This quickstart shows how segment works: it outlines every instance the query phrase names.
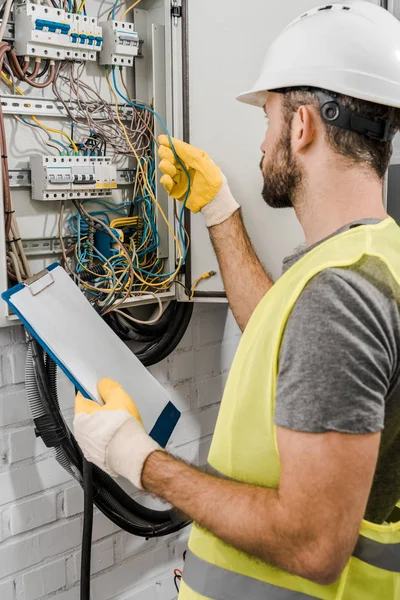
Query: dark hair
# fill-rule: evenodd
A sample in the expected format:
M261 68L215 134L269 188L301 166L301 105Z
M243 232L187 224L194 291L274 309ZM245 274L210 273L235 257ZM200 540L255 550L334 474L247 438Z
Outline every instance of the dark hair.
M325 127L327 140L333 150L353 163L362 164L375 171L380 179L385 175L389 165L393 150L392 142L382 142L371 139L363 135L334 126L323 122ZM345 95L340 95L338 99L342 105L368 117L381 117L390 121L390 127L397 131L400 127L400 109L353 98ZM293 112L297 111L300 106L308 104L316 108L319 114L320 107L318 99L311 91L289 90L283 95L283 110L285 121L290 123L293 117Z

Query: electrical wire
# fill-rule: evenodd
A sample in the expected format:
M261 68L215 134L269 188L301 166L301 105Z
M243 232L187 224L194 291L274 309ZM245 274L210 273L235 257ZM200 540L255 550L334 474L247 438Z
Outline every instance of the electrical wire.
M181 582L182 578L183 575L181 570L179 569L174 569L174 583L176 590L178 593L179 594L180 589L178 583L178 581Z
M153 109L146 106L141 107L141 106L131 101L122 94L118 88L115 73L115 69L113 66L112 71L113 83L117 94L127 103L137 108L141 108L152 113L159 121L164 129L168 138L172 150L178 163L181 167L187 177L188 185L186 193L183 201L179 219L180 235L184 251L182 258L182 264L184 263L186 256L187 250L185 247L185 237L183 223L183 218L187 201L190 193L190 177L187 169L176 152L170 133L164 121L159 114L154 111ZM107 66L106 69L106 76L109 87L117 103L115 95L110 85L107 74ZM116 103L116 109L118 112L118 106Z
M122 21L127 14L141 2L141 0L136 0L130 7L126 9L120 17L119 20Z
M32 116L35 121L35 125L31 124L21 115L14 115L14 118L19 121L22 122L29 127L34 128L38 128L41 130L49 132L53 131L60 132L57 130L52 130L48 128L39 122L37 118ZM12 81L6 76L4 72L1 72L1 76L6 83L10 86L14 86L13 85ZM53 142L59 145L68 153L69 151L68 147L53 139L49 136L51 142ZM19 95L24 96L25 94L17 87L15 87L15 90ZM50 143L43 141L46 145L54 147ZM54 148L58 151L59 151L59 148ZM63 132L62 133L63 135L67 135Z
M78 149L75 143L68 134L61 130L55 129L47 126L42 123L34 116L32 116L33 121L40 127L45 130L49 132L56 133L66 138L70 143L74 151L78 154Z
M159 310L156 316L156 317L153 318L146 321L135 318L125 312L122 311L118 309L113 308L113 312L120 314L121 314L127 319L137 324L143 324L150 325L154 324L158 322L162 316L163 312L163 309L161 300L157 295L153 294L152 294L156 299L159 303Z
M208 279L216 275L216 271L211 271L206 273L205 273L196 279L192 286L191 291L189 298L189 300L192 300L194 296L196 288L201 281L204 280Z
M0 42L2 42L8 22L12 5L13 4L13 0L6 0L6 2L4 6L4 11L2 17L2 22L0 26Z
M59 144L63 146L62 144L51 138L48 140L45 139L43 134L44 132L41 127L31 124L25 119L20 115L13 115L16 121L20 122L21 124L33 129L37 132L40 138L44 144L56 150L62 155L62 150L58 147L53 144ZM65 146L63 147L67 150Z
M117 12L121 9L123 5L127 4L130 0L126 0L118 1L120 0L115 0L112 9L109 11L107 19L110 20L111 18L115 21L116 13L116 9L117 11Z
M131 156L131 151L128 145L124 134L116 118L115 108L101 97L99 93L82 80L82 75L84 64L77 66L73 63L66 62L58 67L53 86L53 90L56 97L63 105L69 117L74 123L74 128L84 128L89 131L91 135L95 134L108 143L116 155ZM152 118L151 113L142 113L139 118L139 111L133 110L130 120L125 118L125 127L138 155L142 158L151 148L151 143L153 135ZM75 100L77 105L72 114L71 100Z
M152 201L156 206L167 226L175 243L178 254L178 263L176 269L171 273L165 275L166 278L163 284L165 288L165 284L174 279L179 272L184 260L181 246L162 208L158 202L152 189L147 185L147 190L149 193ZM115 105L117 118L124 133L129 146L138 163L139 169L144 177L146 177L136 151L130 141L124 125L119 116L119 111L117 98L115 93L111 86L109 79L109 74L106 67L106 80L111 93L115 100ZM113 77L115 83L115 73L113 69ZM188 174L188 180L190 184L190 179ZM165 124L164 125L167 131Z
M34 81L34 79L27 76L24 71L21 67L19 63L18 58L14 51L9 47L7 54L8 59L10 67L13 73L22 81L26 82L33 87L41 89L47 87L53 83L55 75L55 61L51 59L50 61L49 72L48 78L44 82L40 83Z
M77 14L80 14L82 11L85 5L86 1L87 0L82 0L80 5L77 11Z

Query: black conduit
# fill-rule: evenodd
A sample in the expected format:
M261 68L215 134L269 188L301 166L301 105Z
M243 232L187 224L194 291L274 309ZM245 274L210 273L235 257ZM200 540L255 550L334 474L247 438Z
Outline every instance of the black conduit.
M93 525L93 490L92 465L83 458L83 476L84 498L83 529L82 538L81 561L81 577L80 600L90 600L90 584L91 562L92 535Z
M134 353L145 366L150 366L159 362L164 359L172 353L178 345L186 331L193 313L193 303L179 303L173 300L165 311L163 316L155 326L142 325L133 323L127 319L124 319L120 313L115 317L111 314L107 322L117 335L124 341L136 341L145 344L147 341L147 346Z
M32 339L29 345L26 374L26 389L35 425L36 433L41 436L45 444L56 449L56 458L74 477L83 488L83 457L79 447L64 420L59 408L54 375L55 369L53 361L48 357L45 364L43 351L38 343ZM160 511L147 508L135 501L119 486L115 480L93 464L93 502L105 515L119 527L132 534L147 538L164 536L178 531L190 524L188 520L179 516L174 509Z

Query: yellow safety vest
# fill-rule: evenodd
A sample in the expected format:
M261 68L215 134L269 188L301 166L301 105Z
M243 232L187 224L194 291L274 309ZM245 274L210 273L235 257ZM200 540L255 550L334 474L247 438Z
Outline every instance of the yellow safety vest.
M337 235L319 245L304 256L281 277L258 305L246 328L233 363L222 402L209 457L210 465L225 476L240 481L275 489L279 487L281 469L274 422L275 402L279 352L285 326L292 309L307 283L322 270L334 267L347 267L356 263L365 255L377 257L387 266L400 286L400 228L389 218L378 224L359 226ZM338 581L331 585L323 586L272 567L257 559L236 550L211 534L194 525L190 537L179 600L304 600L317 598L323 600L400 600L400 522L379 525L363 520L356 549Z

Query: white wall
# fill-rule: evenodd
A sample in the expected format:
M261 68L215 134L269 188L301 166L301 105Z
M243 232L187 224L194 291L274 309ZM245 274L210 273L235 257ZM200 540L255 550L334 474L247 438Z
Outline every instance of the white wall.
M0 600L35 600L39 599L78 600L79 556L82 522L82 491L55 461L40 439L35 440L24 390L25 345L22 327L0 330ZM177 454L200 465L205 463L225 380L241 334L225 305L196 306L192 322L176 352L151 370L160 382L171 390L173 401L184 414L173 437L173 446ZM122 532L101 514L95 513L93 544L92 588L94 600L171 600L176 597L173 581L173 569L181 566L188 530L169 538L147 541ZM73 417L73 394L68 381L60 379L63 414Z

